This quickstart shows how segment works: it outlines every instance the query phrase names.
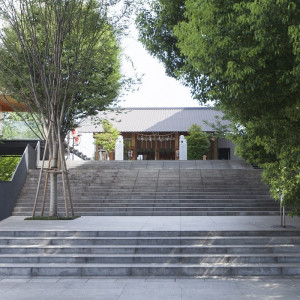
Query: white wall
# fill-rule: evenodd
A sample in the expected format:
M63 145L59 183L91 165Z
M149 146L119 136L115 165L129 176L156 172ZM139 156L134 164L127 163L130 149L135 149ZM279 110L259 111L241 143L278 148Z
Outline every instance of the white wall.
M93 160L95 156L95 147L94 142L93 133L80 133L82 134L80 138L80 143L77 147L75 144L75 149L79 150L81 152L89 158ZM73 146L73 140L71 136L70 141L70 146ZM81 158L77 158L75 154L74 158L79 159ZM71 155L72 157L72 154Z

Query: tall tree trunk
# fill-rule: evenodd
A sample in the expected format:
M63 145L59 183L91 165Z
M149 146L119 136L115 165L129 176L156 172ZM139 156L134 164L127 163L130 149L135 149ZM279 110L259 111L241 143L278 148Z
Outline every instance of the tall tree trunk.
M54 172L50 172L50 205L49 216L57 216L57 200L58 196L57 189L57 179L58 175L55 171L57 170L58 162L58 145L59 145L57 141L53 140L52 147L52 151L53 155L52 157L51 168Z

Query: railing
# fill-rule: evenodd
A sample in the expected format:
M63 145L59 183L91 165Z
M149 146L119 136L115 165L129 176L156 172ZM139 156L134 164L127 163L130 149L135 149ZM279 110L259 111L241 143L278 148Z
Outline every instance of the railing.
M68 145L65 141L64 144L63 144L66 149L68 149L68 151L74 155L75 155L83 160L90 160L90 158L89 158L81 152L79 150L75 149L76 148L72 146L68 146Z
M20 192L25 182L28 170L31 169L36 168L40 153L40 142L38 142L35 149L28 144L17 167L11 180L12 181L0 181L0 221L12 215L12 213Z
M281 195L280 202L280 213L281 225L284 229L286 226L285 211L285 206L283 204L283 195Z

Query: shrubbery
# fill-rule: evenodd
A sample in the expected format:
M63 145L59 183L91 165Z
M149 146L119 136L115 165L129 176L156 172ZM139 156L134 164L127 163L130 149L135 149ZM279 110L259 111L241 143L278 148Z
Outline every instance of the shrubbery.
M0 181L9 181L11 180L17 166L19 162L21 157L19 156L0 156Z

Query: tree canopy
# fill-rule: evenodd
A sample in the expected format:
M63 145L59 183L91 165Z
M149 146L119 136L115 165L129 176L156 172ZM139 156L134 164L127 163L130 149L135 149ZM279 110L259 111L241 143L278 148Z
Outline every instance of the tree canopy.
M138 7L137 12L136 24L139 31L139 39L148 51L152 55L164 64L167 75L180 80L185 85L190 87L194 97L197 97L199 74L193 69L192 65L186 64L186 57L178 46L178 39L174 32L174 27L180 22L186 19L184 14L185 10L185 0L154 0L144 0Z
M155 0L152 5L161 8L150 15L154 20L145 25L138 19L140 27L154 27L140 32L142 42L149 48L145 40L152 45L152 54L159 58L160 53L154 48L150 39L155 39L159 42L151 32L163 37L168 36L173 38L168 41L179 49L178 53L183 59L183 65L173 72L177 78L191 77L196 73L196 80L192 92L202 103L212 99L235 125L235 133L233 137L238 147L238 153L247 160L256 163L264 168L264 179L270 186L273 197L277 199L283 194L285 203L293 208L296 213L299 205L300 175L300 74L300 1L281 0L277 1L263 0L259 1L253 0L188 0L182 1L184 8L180 9L181 14L177 16L169 9L164 0ZM164 9L173 15L169 30L162 31L160 26L155 27L158 20L167 14ZM146 7L140 16L145 15Z
M95 135L95 144L97 145L101 145L105 151L106 150L109 153L113 151L114 151L115 147L116 140L117 140L120 133L117 129L118 128L114 128L112 124L108 121L106 120L104 120L100 123L102 123L103 132Z
M58 159L61 159L62 168L66 168L62 147L63 139L69 131L76 127L80 118L94 114L108 106L116 99L122 84L122 78L120 72L120 48L118 40L119 35L127 24L123 20L128 19L131 1L125 1L123 7L119 6L117 11L115 7L122 0L106 0L102 1L92 0L0 0L0 17L4 23L0 33L0 84L2 92L25 104L29 112L39 114L42 120L44 136L48 144L50 168L55 171L50 173L50 216L57 216L57 177ZM65 169L61 172L63 177L67 174Z
M95 0L84 1L80 0L64 1L57 1L27 0L11 5L11 3L2 6L0 12L7 25L2 29L0 51L0 88L19 101L27 104L29 110L41 114L45 123L49 122L51 113L51 103L56 103L56 111L61 120L62 134L76 127L76 123L83 117L95 114L97 110L102 110L116 100L121 86L120 61L120 49L116 34L116 29L110 24L104 4L100 4Z
M189 135L186 137L187 143L187 150L188 160L201 160L203 159L203 155L207 154L208 151L210 147L210 143L206 135L202 130L201 126L200 126L196 124L192 124L188 131Z
M0 138L5 140L14 139L41 139L43 134L43 130L40 122L37 122L38 116L33 118L31 113L20 113L18 114L14 112L3 113L2 126L3 124L3 134Z

